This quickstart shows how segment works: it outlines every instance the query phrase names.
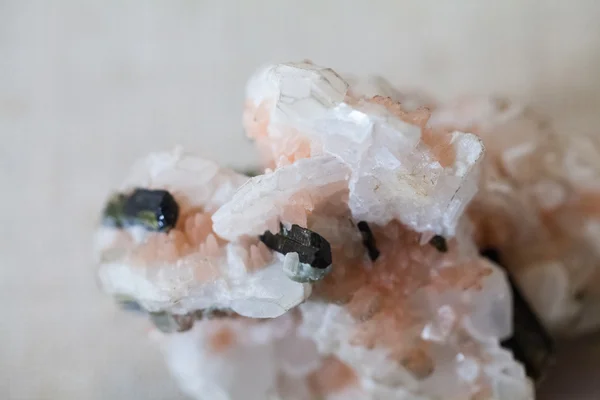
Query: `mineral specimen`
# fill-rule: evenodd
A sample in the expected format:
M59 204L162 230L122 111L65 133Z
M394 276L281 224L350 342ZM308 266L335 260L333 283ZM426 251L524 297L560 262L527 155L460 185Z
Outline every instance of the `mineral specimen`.
M157 231L168 231L175 226L179 213L179 206L168 191L162 190L150 190L137 188L129 195L117 194L110 199L105 209L104 216L105 222L110 225L120 228L128 226L141 226L147 229Z
M436 235L428 242L439 251L444 252L448 251L448 247L446 241L444 237L439 235Z
M358 228L361 232L363 239L363 244L367 250L369 256L372 261L374 261L378 258L380 254L379 250L377 250L374 237L372 232L368 224L364 221L360 221L357 225Z
M369 97L359 96L336 72L308 63L284 64L266 67L249 81L244 119L249 136L255 139L269 166L279 168L305 158L325 157L337 161L341 166L320 169L321 174L338 170L347 170L348 206L354 219L380 225L397 220L417 231L454 235L458 219L477 190L477 166L483 153L483 147L478 136L457 131L433 130L426 126L431 111L424 107L408 111L391 98L379 96Z
M156 327L161 331L165 333L182 332L186 331L192 328L195 318L194 314L182 315L172 315L166 312L153 312L155 313L150 313L150 317Z
M293 224L289 230L282 226L280 233L272 234L269 230L260 236L260 240L268 247L284 255L285 255L283 268L290 278L298 282L304 282L320 280L330 271L332 262L331 251L329 243L322 237L314 232Z
M325 239L316 233L296 225L292 225L291 229L288 230L282 227L281 232L275 235L268 231L263 234L260 238L268 247L280 253L285 254L292 252L298 253L300 262L308 264L313 268L324 269L330 266L332 262L330 245Z
M147 224L115 223L100 226L95 240L102 288L119 299L125 298L147 310L158 329L152 332L181 388L195 399L222 400L398 399L405 400L533 400L533 380L542 374L551 352L550 340L516 287L514 294L505 271L491 253L480 255L480 248L497 248L505 267L515 276L544 322L556 332L576 320L572 333L594 328L600 319L591 313L597 305L598 253L588 252L597 238L595 196L589 182L600 175L595 150L571 151L572 144L556 147L556 137L540 133L540 126L504 103L468 101L442 105L403 95L382 80L348 82L331 70L305 62L265 66L249 81L243 126L265 159L265 173L249 178L180 151L152 155L138 163L119 193L130 193L136 189L170 194L179 211L167 229L147 229ZM127 194L112 199L104 213L114 221L126 202ZM576 292L582 304L573 305ZM536 280L543 290L531 288Z
M513 333L511 337L503 341L502 345L512 351L516 359L523 364L528 375L537 381L539 381L543 378L548 367L553 361L554 342L542 325L537 317L533 312L521 292L512 279L508 278L511 285L511 292L513 300ZM483 249L481 255L498 264L501 262L499 252L494 249Z
M178 151L154 154L137 164L122 189L123 193L140 186L163 190L168 189L179 205L179 217L174 228L167 232L154 232L135 226L120 227L100 226L96 236L97 257L100 262L99 276L101 285L108 293L133 299L149 312L167 312L177 315L185 315L197 310L214 309L227 309L244 316L259 318L279 316L304 301L310 293L311 285L292 282L282 270L283 260L276 257L256 238L247 238L231 243L215 235L212 227L211 214L225 203L248 178L225 169L221 169L214 163L190 156Z
M526 108L519 107L503 101L484 99L464 99L448 104L439 106L432 114L429 124L439 129L466 129L479 135L485 144L487 151L486 161L482 165L482 174L478 194L469 208L469 215L475 226L475 238L479 248L495 248L501 253L503 261L547 327L556 334L572 336L592 332L600 327L600 212L600 144L598 136L564 134L560 135L553 131L548 121Z

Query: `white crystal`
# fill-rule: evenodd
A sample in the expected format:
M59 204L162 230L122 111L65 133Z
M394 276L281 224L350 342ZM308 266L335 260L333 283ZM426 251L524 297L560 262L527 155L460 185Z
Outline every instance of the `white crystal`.
M277 344L282 338L277 335L277 330L288 323L284 320L275 322L276 326L270 329L271 336L267 336L263 342L248 341L247 337L252 337L256 326L242 322L230 321L226 324L210 321L195 324L194 328L188 332L172 335L155 334L154 336L163 350L169 367L185 392L194 399L245 400L265 400L267 394L276 390L278 370L278 361Z
M273 318L281 315L298 305L310 295L310 285L291 281L283 270L281 260L276 258L252 272L248 245L236 242L220 245L210 233L205 241L196 251L185 251L177 256L164 260L148 258L139 253L140 249L148 247L147 251L161 252L160 246L166 246L165 252L180 251L176 244L172 248L170 243L176 240L163 234L149 233L137 228L118 230L114 228L100 227L97 234L96 244L97 258L100 263L98 273L100 283L106 292L132 299L149 311L166 311L179 314L206 309L230 309L241 315L256 318ZM211 162L176 151L171 153L156 153L137 163L131 176L123 186L124 190L137 187L168 189L180 204L180 216L200 207L208 211L221 206L247 178L225 169L221 169ZM159 239L157 243L148 241L152 239Z
M201 207L208 212L213 212L229 199L242 184L249 178L226 168L222 168L216 163L190 154L184 153L182 149L178 147L174 151L153 153L138 161L133 167L129 175L120 187L120 190L125 191L140 187L152 189L157 188L167 189L174 192L179 203L184 202L184 206L191 207Z
M348 84L330 70L309 63L275 65L259 72L251 80L247 88L248 98L257 109L268 104L269 123L264 133L274 142L288 143L298 140L310 140L312 155L330 154L347 164L351 174L349 182L350 197L349 206L354 218L382 225L396 219L419 231L429 231L449 235L454 234L458 218L476 191L477 165L483 153L483 146L476 136L455 131L450 145L457 156L450 166L442 166L422 141L422 128L406 122L389 110L364 98L353 98L346 96ZM282 155L278 151L288 145L270 146L273 157L277 161Z
M223 205L212 217L215 231L218 235L229 240L235 240L243 235L258 236L269 230L274 233L279 231L279 223L298 223L302 226L306 226L306 213L312 210L323 201L344 191L346 187L346 182L349 172L346 166L330 156L323 156L310 159L301 160L291 165L282 167L270 173L252 178L237 191L230 201Z
M286 253L283 263L283 270L289 278L297 282L314 282L322 279L332 270L332 265L321 269L312 267L310 264L300 262L298 254L294 252Z
M600 320L587 311L600 308L598 277L600 273L599 231L593 227L600 224L600 141L596 135L557 134L547 121L529 109L503 101L473 98L468 98L435 107L429 123L434 128L457 129L474 129L486 145L486 157L483 163L479 191L472 204L470 215L475 218L476 232L481 246L495 248L501 253L503 263L517 278L524 288L524 294L549 329L560 335L578 335L600 328Z

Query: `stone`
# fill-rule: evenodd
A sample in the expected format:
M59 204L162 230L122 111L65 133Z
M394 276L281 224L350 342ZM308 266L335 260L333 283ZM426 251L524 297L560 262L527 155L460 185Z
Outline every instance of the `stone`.
M216 211L212 217L213 226L216 233L227 240L234 241L243 236L257 237L267 231L278 232L281 222L288 226L295 224L307 227L306 213L336 202L342 202L347 196L347 182L349 171L344 165L333 157L322 156L308 159L301 159L297 162L249 179L231 198Z
M477 136L459 131L431 130L426 125L431 113L426 107L408 111L389 97L375 96L371 98L356 96L347 83L336 73L310 63L273 65L260 71L249 81L244 119L248 135L255 139L268 167L283 167L299 159L328 155L335 158L348 167L349 173L348 189L350 193L348 204L354 219L382 225L397 219L420 232L432 231L439 234L454 235L458 218L476 191L478 170L484 150L481 141Z
M310 295L310 285L291 281L282 269L282 261L272 256L269 250L257 238L231 243L215 235L211 221L211 213L235 192L248 178L217 166L213 163L184 153L177 149L173 152L153 154L137 163L122 189L123 193L143 193L142 206L147 206L148 195L158 195L160 201L167 188L179 206L179 217L175 226L167 232L149 230L136 224L122 224L118 226L100 226L96 236L96 257L99 263L98 276L102 288L111 295L130 298L149 312L171 315L184 315L202 310L229 309L240 315L256 318L271 318L281 315L305 300ZM142 186L151 188L151 192L134 190Z
M179 214L179 207L177 203L169 192L164 190L135 189L125 202L123 210L126 219L130 219L135 224L141 223L144 227L162 232L171 230L176 224Z
M597 251L599 232L593 227L600 224L599 204L600 200L600 141L597 135L558 134L548 120L528 108L502 100L471 97L439 105L434 110L429 122L435 129L467 129L480 137L486 148L486 156L481 168L479 191L467 211L474 224L474 236L479 248L494 248L501 254L504 266L511 272L526 298L547 328L558 336L577 336L600 329L600 317L596 317L600 304L600 298L594 293L600 293L600 255Z
M375 261L379 257L380 253L377 249L374 237L370 228L368 224L364 221L359 221L357 226L360 231L363 238L363 244L367 250L370 260Z
M447 252L448 248L446 240L443 236L438 235L434 235L436 236L433 236L429 242L429 243L439 251L442 252Z
M166 312L151 312L149 315L156 328L165 333L184 332L189 330L193 327L195 318L194 314L178 315L173 315Z
M535 380L544 375L553 349L545 328L557 333L581 334L600 326L597 303L600 214L596 203L600 172L596 142L557 138L527 112L504 101L470 99L442 104L397 90L383 80L347 80L332 70L306 61L265 66L249 80L243 118L247 135L254 140L264 162L262 173L249 178L179 150L154 154L137 163L131 173L105 211L112 223L99 226L96 236L96 257L101 287L109 294L137 303L157 324L151 335L165 354L166 363L184 392L195 399L260 400L271 399L304 400L372 399L377 400L533 400ZM179 216L168 232L115 222L128 193L137 189L169 192L179 207Z
M118 194L114 195L109 201L103 214L105 223L120 228L131 226L140 226L151 231L167 232L176 225L179 214L179 206L170 193L165 190L152 190L137 188L130 195Z
M285 255L283 263L283 269L289 278L297 282L314 282L322 279L332 271L332 264L324 268L316 268L307 263L301 262L298 253L294 252L290 252Z
M280 253L285 255L292 252L297 254L300 263L307 264L313 268L324 269L332 265L331 249L329 243L320 235L298 225L294 224L289 230L282 226L280 233L272 234L269 230L260 236L260 240L269 248Z

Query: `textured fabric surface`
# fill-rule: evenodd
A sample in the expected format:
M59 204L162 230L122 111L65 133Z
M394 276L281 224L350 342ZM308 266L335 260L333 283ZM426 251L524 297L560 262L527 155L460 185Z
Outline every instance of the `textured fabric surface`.
M184 398L168 375L158 353L146 335L146 321L120 313L97 289L90 260L92 227L109 190L136 158L152 150L167 149L178 143L227 165L243 167L257 162L251 144L243 136L240 119L245 79L262 62L309 58L342 71L358 74L381 73L400 87L422 89L445 99L462 94L501 94L536 104L564 134L598 134L600 94L600 2L583 0L576 2L521 0L495 2L414 0L349 2L344 0L288 2L273 1L115 0L82 2L72 0L42 1L0 0L0 238L0 398L17 400L124 399L177 399ZM543 398L599 398L600 394L578 383L577 377L591 377L599 352L579 349L563 353L576 355L568 373L554 372Z

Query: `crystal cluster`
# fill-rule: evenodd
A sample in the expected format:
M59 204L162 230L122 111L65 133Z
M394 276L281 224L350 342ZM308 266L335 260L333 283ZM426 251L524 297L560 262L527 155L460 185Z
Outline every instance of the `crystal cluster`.
M599 286L597 243L599 235L598 190L598 147L575 148L582 144L552 136L527 113L497 101L471 100L441 105L400 94L382 80L346 81L333 71L307 62L265 66L248 83L243 125L263 156L265 173L250 178L179 150L154 154L141 161L105 209L103 222L95 237L101 287L127 306L135 305L149 314L157 329L152 334L164 352L169 367L185 392L196 399L223 400L399 399L404 400L525 400L534 398L532 379L542 371L550 345L540 325L517 292L513 302L512 287L500 261L512 272L545 323L556 332L570 328L570 334L595 328L600 312L592 315Z
M478 194L469 209L469 215L476 226L475 239L479 247L496 249L502 256L502 261L512 272L534 308L548 327L558 335L573 335L589 333L600 328L600 142L598 137L555 133L548 122L528 109L497 100L481 99L465 99L439 108L430 119L431 126L452 129L465 129L478 134L484 141L487 151Z

